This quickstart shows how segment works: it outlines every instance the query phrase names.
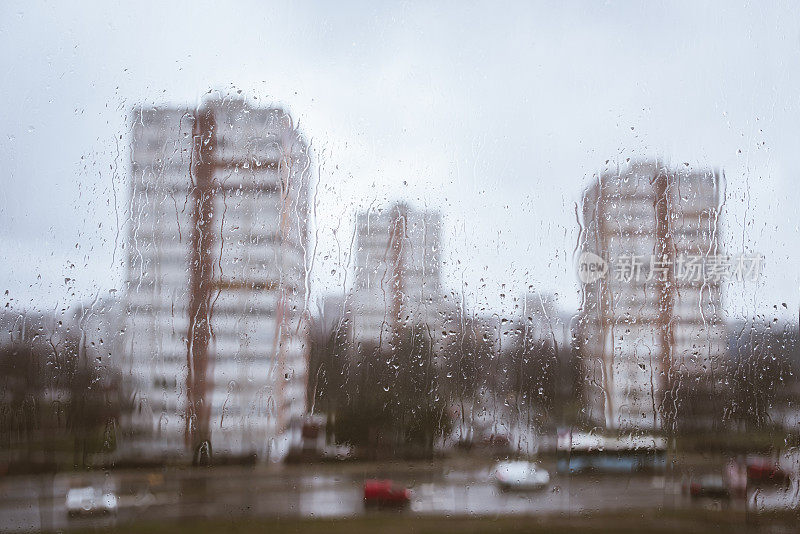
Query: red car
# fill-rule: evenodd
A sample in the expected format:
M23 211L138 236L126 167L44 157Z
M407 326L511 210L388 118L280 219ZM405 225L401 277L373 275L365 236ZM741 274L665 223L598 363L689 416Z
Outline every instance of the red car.
M746 470L748 482L755 485L785 485L789 483L789 475L778 466L776 461L765 457L752 457L747 460Z
M365 507L393 507L400 508L408 505L411 498L411 492L409 489L397 484L390 480L371 479L365 481L363 486Z

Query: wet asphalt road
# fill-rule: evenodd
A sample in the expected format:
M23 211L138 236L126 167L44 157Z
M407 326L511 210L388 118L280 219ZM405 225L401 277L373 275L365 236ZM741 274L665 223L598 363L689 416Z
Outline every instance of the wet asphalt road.
M584 512L699 506L681 493L681 480L655 475L553 476L550 485L544 490L520 493L503 493L489 479L489 467L414 473L389 469L345 470L307 466L301 468L279 469L271 467L135 471L29 477L7 477L0 480L0 531L54 530L128 523L145 519L151 521L194 518L291 517L350 517L366 513L362 499L362 485L365 478L375 476L388 477L412 487L413 497L409 509L397 513L415 514L490 515L553 513L575 514ZM68 518L65 497L69 487L84 484L114 488L119 500L118 513L107 517ZM709 501L702 506L744 506L744 501L722 504Z

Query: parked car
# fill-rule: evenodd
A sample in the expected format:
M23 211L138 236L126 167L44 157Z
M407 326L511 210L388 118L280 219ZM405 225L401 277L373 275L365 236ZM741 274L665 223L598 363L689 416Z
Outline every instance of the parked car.
M498 463L493 470L492 475L499 488L503 491L518 490L532 490L544 488L550 483L550 476L548 472L532 462L526 461L510 461Z
M689 487L689 495L693 498L699 498L728 499L731 495L730 490L721 475L706 475L690 482Z
M100 488L94 487L79 487L69 489L66 496L66 504L67 512L70 517L74 517L84 515L107 514L117 513L117 497L112 491L105 491Z
M364 482L363 490L364 494L364 504L368 507L392 507L401 508L406 506L410 503L411 497L411 490L388 479L369 479Z
M779 467L776 460L767 457L753 456L748 458L746 464L747 482L752 485L766 485L785 486L789 484L790 478L788 474Z
M508 435L500 433L493 433L488 435L484 439L484 443L488 446L496 448L509 448L511 441Z

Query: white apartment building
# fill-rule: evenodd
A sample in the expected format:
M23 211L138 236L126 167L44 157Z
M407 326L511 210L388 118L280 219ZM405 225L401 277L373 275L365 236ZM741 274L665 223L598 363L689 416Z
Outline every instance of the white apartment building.
M397 203L385 209L375 209L357 214L355 242L355 275L349 315L355 344L387 347L392 338L392 334L402 328L412 328L423 324L435 329L443 320L441 277L441 215L435 210L416 210L402 203Z
M583 300L577 328L579 340L583 346L588 399L592 418L610 428L660 429L662 424L664 394L677 381L689 377L701 386L720 364L727 347L725 328L721 314L721 280L702 269L697 273L687 273L686 266L688 260L707 267L721 254L719 209L723 187L721 173L716 170L671 169L656 161L641 161L595 178L583 196L582 252L598 255L607 263L607 274L583 284Z
M309 148L283 109L253 107L240 99L218 98L205 101L199 109L142 106L132 112L132 174L125 314L124 370L135 387L135 410L131 419L129 447L140 454L186 455L208 440L214 454L274 456L283 453L288 421L304 413L307 360L306 332L300 322L306 294L305 273L310 162Z

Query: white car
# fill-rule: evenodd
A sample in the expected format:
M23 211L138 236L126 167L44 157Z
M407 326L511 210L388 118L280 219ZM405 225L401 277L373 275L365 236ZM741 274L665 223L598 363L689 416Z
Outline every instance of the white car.
M796 511L800 505L800 493L797 488L797 483L795 482L788 487L784 488L757 488L748 499L747 504L748 511L760 513L779 511Z
M499 462L495 467L492 474L494 479L499 487L502 491L517 490L534 490L546 487L550 481L550 477L549 473L532 462L524 461Z
M72 517L83 515L106 514L116 513L117 509L117 496L112 492L93 487L80 487L69 489L66 496L66 506L68 515Z

